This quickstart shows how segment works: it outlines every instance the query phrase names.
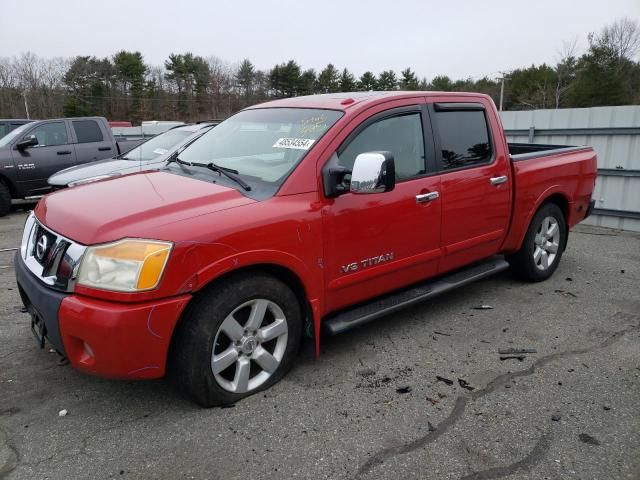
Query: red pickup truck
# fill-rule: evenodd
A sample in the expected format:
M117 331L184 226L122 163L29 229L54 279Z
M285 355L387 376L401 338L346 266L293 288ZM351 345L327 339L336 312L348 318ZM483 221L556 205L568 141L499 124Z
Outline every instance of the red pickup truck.
M596 177L596 157L592 148L507 143L494 103L482 94L422 92L368 92L291 98L266 103L240 111L169 160L164 170L133 174L46 195L26 221L21 248L15 258L18 287L41 347L47 339L79 371L111 378L148 379L169 375L194 401L206 406L230 403L275 384L293 365L303 335L313 336L318 353L322 329L332 335L508 268L531 282L545 280L555 271L566 245L569 229L588 216L594 206L591 197Z

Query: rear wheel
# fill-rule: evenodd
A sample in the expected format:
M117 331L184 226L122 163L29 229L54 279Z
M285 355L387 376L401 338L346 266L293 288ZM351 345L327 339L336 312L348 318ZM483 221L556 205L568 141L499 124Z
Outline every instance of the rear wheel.
M244 274L202 293L191 305L176 335L170 360L170 373L179 388L203 406L223 405L233 403L242 398L267 388L281 379L291 367L299 346L302 325L300 308L296 297L288 287L277 279L264 274Z
M553 274L559 263L565 246L567 235L567 229L563 213L556 204L547 203L540 208L532 220L520 250L515 254L507 258L513 270L519 277L534 282L546 280Z
M11 193L9 187L0 178L0 217L6 215L10 212L11 208Z

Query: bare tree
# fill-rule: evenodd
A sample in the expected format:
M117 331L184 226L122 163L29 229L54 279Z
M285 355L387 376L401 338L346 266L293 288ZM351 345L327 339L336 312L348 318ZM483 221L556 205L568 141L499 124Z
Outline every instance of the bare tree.
M0 57L0 88L16 88L16 78L14 66L10 58L8 57Z
M633 20L627 17L616 20L614 23L603 28L600 34L596 37L596 41L602 45L612 48L616 53L619 59L634 60L640 51L640 25L637 20Z
M210 80L209 84L211 100L211 107L210 112L214 118L222 118L228 116L232 110L232 100L234 85L233 79L235 72L232 66L227 62L215 56L211 56L206 59L209 67L209 72Z
M556 67L556 84L554 93L555 107L557 110L559 108L562 100L571 87L576 75L576 68L578 57L578 39L574 38L573 40L564 42L562 47L558 53L558 59Z
M18 110L19 99L18 88L18 82L14 64L11 58L7 57L0 57L0 117L20 117L24 116L24 110Z

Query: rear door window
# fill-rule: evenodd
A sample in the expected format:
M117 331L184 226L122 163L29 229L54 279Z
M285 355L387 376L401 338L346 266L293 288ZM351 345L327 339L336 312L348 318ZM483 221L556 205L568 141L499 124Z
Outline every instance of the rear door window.
M435 129L439 142L441 154L441 169L445 171L487 163L491 161L492 153L488 127L484 110L450 110L440 111L436 110L433 114L435 122Z
M75 121L72 121L73 126L77 139L78 143L84 143L103 142L103 136L100 128L98 124L95 120L79 120Z

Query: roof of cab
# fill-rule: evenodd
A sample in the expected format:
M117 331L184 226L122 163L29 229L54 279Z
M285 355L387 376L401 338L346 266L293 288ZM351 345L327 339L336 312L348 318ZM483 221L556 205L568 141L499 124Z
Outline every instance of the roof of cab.
M274 100L253 106L248 108L282 108L286 107L295 108L309 108L330 109L346 111L346 110L356 106L360 107L366 104L376 103L381 100L406 98L420 96L431 96L452 95L466 97L486 97L486 95L477 93L465 92L445 92L423 91L368 91L366 92L344 92L293 97Z

